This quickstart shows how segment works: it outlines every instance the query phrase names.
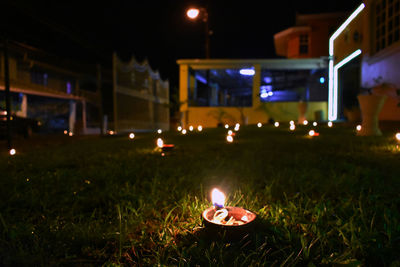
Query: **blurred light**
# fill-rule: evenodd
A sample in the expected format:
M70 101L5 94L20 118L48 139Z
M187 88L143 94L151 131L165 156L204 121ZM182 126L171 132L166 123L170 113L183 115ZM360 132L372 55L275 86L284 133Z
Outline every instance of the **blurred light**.
M232 135L233 134L232 130L229 130L228 133L228 135Z
M268 84L272 82L272 78L267 76L268 77L264 77L264 82Z
M324 77L320 77L319 82L322 84L326 83L325 82L325 78Z
M160 130L159 128L157 131L158 134L161 134L162 132L161 128Z
M181 131L182 129L181 125L180 127L179 125L177 128L178 131Z
M134 133L130 133L129 136L130 139L134 139L135 135Z
M224 127L227 129L229 128L229 125L227 124L226 123Z
M233 142L233 138L232 135L227 135L226 140L228 141L226 142L232 143Z
M362 53L363 52L359 49L358 49L334 66L333 71L333 89L328 99L329 101L328 103L331 109L329 111L329 119L331 120L335 120L337 119L338 107L338 70L344 65Z
M361 125L357 125L356 128L357 131L359 131L363 128L362 127Z
M291 124L290 126L290 130L292 131L296 130L294 129L296 128L294 124Z
M268 91L268 96L273 96L274 93L271 91L269 93Z
M182 129L182 131L181 131L184 136L187 132L187 130L186 129Z
M328 116L329 120L336 120L337 118L337 88L337 70L336 65L334 69L334 42L336 38L340 35L353 19L365 8L365 4L363 2L346 20L333 34L330 38L329 41L329 74L328 97ZM336 68L336 73L334 72ZM361 50L356 50L359 51L361 52Z
M116 133L112 130L111 129L108 133L110 134L108 135L113 135ZM72 132L70 132L70 136L72 136Z
M13 148L9 150L9 154L12 156L14 156L16 154L16 150Z
M328 123L328 127L332 127L333 125L332 121L329 121Z
M294 125L294 121L292 120L288 123L290 123L290 125Z
M262 127L262 123L258 122L260 123L257 123L257 127L260 128Z
M314 136L315 135L315 131L314 130L310 130L309 132L309 136Z
M306 120L304 120L303 123L303 125L308 125L308 121Z
M317 122L313 122L313 126L317 126L319 124Z
M160 148L162 148L164 144L163 140L160 138L158 138L157 141L157 146Z
M73 132L69 132L68 134L69 136L73 136ZM110 134L111 134L111 133L110 132ZM112 132L112 134L113 134L113 133Z
M197 128L200 133L203 129L203 128L200 124Z
M216 188L212 189L211 198L213 205L219 208L220 208L224 207L225 203L225 198L226 198L223 192L222 192Z
M193 131L194 128L191 124L189 127L189 131Z
M63 133L66 135L68 134L68 131L66 130L65 129Z
M262 92L260 95L261 98L267 98L268 97L268 93L266 92Z
M240 69L239 73L242 75L251 76L253 76L255 74L255 70L253 69Z
M191 19L196 19L198 16L200 12L200 10L196 8L190 8L189 10L188 8L186 15L187 13L187 16Z
M396 135L395 136L398 141L400 141L400 133L396 133Z
M275 122L274 125L275 127L279 127L279 122Z

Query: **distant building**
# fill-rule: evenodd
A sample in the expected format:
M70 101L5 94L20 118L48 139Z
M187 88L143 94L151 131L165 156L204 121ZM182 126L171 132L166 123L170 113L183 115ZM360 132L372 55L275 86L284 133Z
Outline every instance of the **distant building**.
M327 76L327 61L320 58L309 58L305 59L182 59L177 61L180 67L180 83L179 88L181 120L181 125L185 127L201 125L207 127L213 127L224 124L232 125L236 123L249 124L265 123L274 120L282 121L297 120L299 116L298 107L299 100L310 100L306 114L306 119L319 121L326 119L327 103L327 86L325 80Z
M348 105L357 103L357 96L360 92L360 88L371 88L380 83L392 84L392 87L380 92L371 91L376 94L384 94L388 96L384 106L380 115L380 120L400 120L399 94L400 82L400 1L396 0L366 0L349 16L331 37L330 46L331 68L329 95L330 93L329 110L329 116L333 119L340 119L343 115L343 109Z
M296 15L296 25L274 35L276 54L287 59L261 59L257 60L245 59L236 60L220 59L189 59L176 61L180 67L180 98L181 124L186 128L188 124L195 126L200 124L210 127L214 127L218 124L232 124L237 122L253 124L275 120L282 121L309 119L318 121L327 120L328 102L328 43L330 34L335 30L346 17L346 13L330 13L326 14ZM305 117L299 118L300 109L304 109L304 105L307 105Z
M146 61L140 64L133 58L128 62L122 62L114 52L113 57L113 116L114 130L118 132L134 131L150 131L160 129L165 130L169 130L169 84L168 80L162 80L158 72L153 70Z
M18 43L10 42L9 47L9 68L10 86L12 105L12 111L23 117L33 117L40 120L45 127L53 131L67 131L73 134L78 133L87 133L95 127L99 133L101 98L100 93L97 87L96 72L96 66L87 66L69 61L66 61L33 47ZM3 49L1 49L0 56L0 105L4 107L4 92L5 88L4 73L4 56Z
M346 17L347 13L322 13L318 14L297 14L295 25L275 34L274 37L275 50L277 55L287 58L311 58L324 57L328 56L328 42L331 34L336 30Z

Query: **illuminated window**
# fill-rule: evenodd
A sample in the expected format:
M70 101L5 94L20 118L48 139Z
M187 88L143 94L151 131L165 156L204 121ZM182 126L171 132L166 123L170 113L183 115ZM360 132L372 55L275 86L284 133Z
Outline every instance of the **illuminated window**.
M309 41L308 36L307 34L302 34L304 35L300 35L299 40L299 53L302 54L308 54Z
M379 0L376 2L375 9L374 25L375 27L375 51L377 52L399 41L400 37L399 35L400 27L400 0Z
M300 100L307 101L326 101L328 97L328 89L326 84L320 82L320 78L327 76L327 72L326 68L318 69L273 69L261 68L260 102L296 102Z
M252 94L254 70L250 68L246 68L244 69L216 69L190 70L189 86L188 90L189 102L189 106L224 106L247 107L252 106Z

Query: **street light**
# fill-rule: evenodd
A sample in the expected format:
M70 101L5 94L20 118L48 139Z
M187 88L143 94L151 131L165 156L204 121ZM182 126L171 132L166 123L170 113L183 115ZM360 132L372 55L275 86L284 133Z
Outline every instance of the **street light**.
M206 36L205 47L205 55L207 59L210 58L210 39L211 31L209 30L208 13L206 9L202 7L198 8L189 8L186 13L187 17L192 20L197 20L195 19L201 18L202 20L205 24L205 32Z

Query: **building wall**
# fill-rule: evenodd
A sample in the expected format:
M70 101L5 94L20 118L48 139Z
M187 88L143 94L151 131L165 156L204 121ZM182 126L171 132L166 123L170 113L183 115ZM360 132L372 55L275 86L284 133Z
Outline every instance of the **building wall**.
M222 123L232 125L236 123L243 123L241 111L246 118L248 124L255 124L259 122L266 123L270 118L276 121L285 122L292 120L297 121L299 113L298 112L298 102L272 102L270 103L265 103L265 108L255 107L248 108L230 107L189 107L186 111L187 121L183 123L183 127L187 127L190 125L196 126L201 125L204 127L216 127L218 123L218 117L222 115ZM322 112L322 120L327 120L327 102L308 102L308 107L305 115L307 120L312 121L319 119L318 117Z

